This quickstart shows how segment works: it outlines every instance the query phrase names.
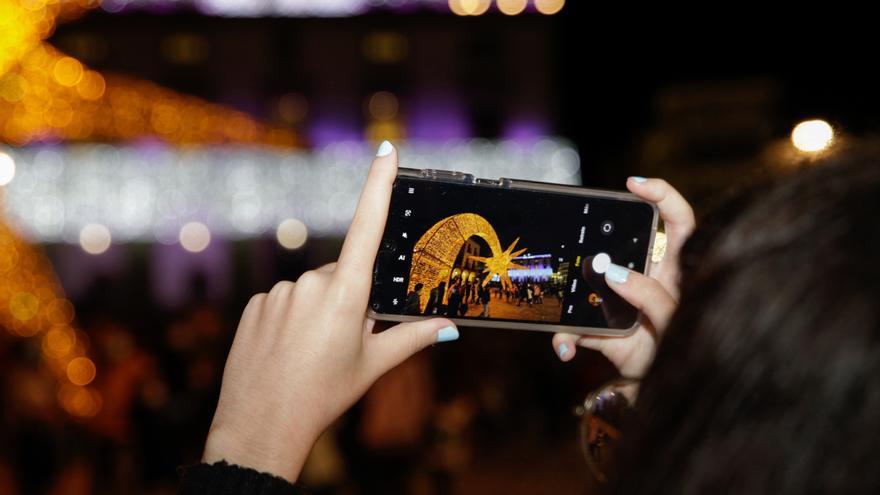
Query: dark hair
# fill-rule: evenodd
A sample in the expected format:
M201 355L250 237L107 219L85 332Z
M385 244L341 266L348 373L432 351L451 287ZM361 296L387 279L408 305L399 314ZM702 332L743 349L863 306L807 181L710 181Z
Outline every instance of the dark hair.
M414 288L415 290L415 292L417 292L419 291L424 287L422 283L417 283Z
M773 493L880 493L880 375L880 263L880 152L843 151L810 170L800 172L771 186L751 190L706 219L682 250L682 299L641 388L633 424L624 439L615 482L610 488L616 493Z

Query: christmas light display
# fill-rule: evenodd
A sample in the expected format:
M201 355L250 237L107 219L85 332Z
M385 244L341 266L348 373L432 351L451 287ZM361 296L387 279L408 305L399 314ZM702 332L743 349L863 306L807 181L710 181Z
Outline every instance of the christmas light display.
M485 266L484 272L488 272L488 275L483 280L481 285L485 287L492 278L497 275L499 277L503 287L508 288L513 285L508 272L509 270L520 269L524 269L527 267L513 262L512 260L528 250L525 248L513 252L513 250L519 240L518 236L508 248L500 252L493 250L493 256L489 257L484 257L469 255L469 258L482 262Z
M44 373L50 373L56 380L58 401L62 408L74 416L84 418L93 417L101 409L101 395L90 386L97 372L93 362L86 356L88 339L76 326L73 306L66 298L47 258L41 253L22 241L4 225L0 222L0 325L13 335L39 339Z
M480 237L487 243L492 254L490 257L472 257L485 264L484 272L488 272L482 283L484 287L493 276L498 275L504 287L511 287L512 283L507 273L507 269L522 268L511 260L527 249L513 251L519 237L506 249L502 249L500 240L491 224L482 216L471 213L463 213L444 218L436 223L422 235L414 246L407 293L414 291L416 285L421 284L427 289L420 292L420 311L424 310L430 296L430 290L442 282L448 282L450 275L459 276L454 265L462 246L473 236Z
M277 16L300 17L333 17L350 16L368 13L372 10L398 10L405 12L421 9L437 12L450 12L457 15L468 16L481 15L489 12L494 2L490 0L289 0L177 0L173 2L166 0L103 0L102 8L111 13L144 9L163 12L173 9L198 10L204 14L235 17ZM515 15L527 12L536 12L547 15L557 14L564 7L565 0L497 0L497 11L507 15Z
M15 0L4 1L0 11L0 100L0 140L17 145L38 141L46 142L107 140L114 141L151 137L177 144L254 143L285 147L299 146L299 138L291 130L264 125L243 113L190 96L183 95L149 82L115 74L103 74L90 70L79 61L60 52L41 40L53 32L57 18L68 18L98 5L98 1Z
M38 242L79 244L100 254L108 242L156 242L177 244L181 228L192 221L202 222L217 239L243 239L274 236L284 220L295 219L302 222L310 236L344 236L350 222L375 148L371 142L340 142L313 152L230 146L182 150L160 144L142 146L85 145L24 147L5 150L16 165L15 177L6 188L6 215L26 239ZM439 143L400 143L398 147L403 166L418 168L453 169L484 177L514 177L529 180L570 184L579 184L579 158L570 144L562 139L545 139L529 144L507 141L494 142L480 139Z
M0 141L13 147L0 150L0 200L15 230L0 221L0 323L10 334L38 341L44 370L56 379L58 404L74 417L91 418L101 409L102 398L92 385L99 372L88 355L87 337L76 325L74 311L45 256L24 241L79 243L86 252L100 257L112 243L136 241L179 243L192 251L201 251L214 235L232 239L251 238L273 232L284 246L294 250L310 235L342 235L348 228L374 146L359 142L339 142L310 153L295 150L302 142L292 130L263 124L244 113L127 76L97 72L46 43L58 23L78 17L100 6L110 13L156 2L133 0L1 0L0 5ZM476 139L435 144L397 143L407 167L454 169L486 177L509 176L530 180L579 184L580 159L571 145L559 139L494 142ZM217 15L353 15L373 8L400 7L401 2L387 0L308 2L293 0L248 2L219 0L178 3ZM489 273L506 277L505 267L512 268L515 243L504 251L489 223L462 217L455 224L482 230L494 256L483 259ZM367 137L387 135L388 126L397 125L386 109L397 107L394 95L378 92L369 108L377 124L368 130ZM456 1L424 0L420 4L448 11ZM504 14L524 11L517 2L507 2ZM128 144L72 145L93 141ZM536 2L534 8L544 14L546 2ZM224 145L200 148L176 145ZM439 236L452 235L438 228Z

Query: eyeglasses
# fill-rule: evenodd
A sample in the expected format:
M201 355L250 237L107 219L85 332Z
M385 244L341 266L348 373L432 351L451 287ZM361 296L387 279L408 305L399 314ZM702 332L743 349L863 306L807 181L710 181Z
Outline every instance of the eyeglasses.
M620 378L609 382L588 394L581 405L577 406L574 412L580 418L579 433L581 449L590 471L597 480L602 483L606 482L608 473L613 472L616 450L620 443L622 428L633 409L639 388L640 382L634 379Z

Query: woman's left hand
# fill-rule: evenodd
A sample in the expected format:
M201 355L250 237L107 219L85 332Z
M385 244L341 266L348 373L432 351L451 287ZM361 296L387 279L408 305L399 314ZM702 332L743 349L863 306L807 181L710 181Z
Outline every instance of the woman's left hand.
M664 222L667 240L665 256L659 263L655 263L649 277L613 264L605 274L607 285L629 303L639 309L642 314L635 331L627 337L582 336L564 333L557 333L552 340L560 360L568 361L574 358L577 345L599 351L618 369L622 376L639 379L643 376L652 362L657 348L668 323L678 304L679 286L679 252L695 227L695 219L692 207L679 192L664 180L655 178L630 177L626 184L630 192L649 202L655 203Z
M427 345L458 338L458 332L450 320L437 318L401 323L381 333L373 334L375 320L366 316L374 260L382 237L397 169L397 151L385 141L373 162L338 261L305 273L295 282L280 282L268 293L254 296L244 310L225 368L219 401L206 443L203 462L212 463L222 460L295 481L314 442L327 426L359 399L377 378Z

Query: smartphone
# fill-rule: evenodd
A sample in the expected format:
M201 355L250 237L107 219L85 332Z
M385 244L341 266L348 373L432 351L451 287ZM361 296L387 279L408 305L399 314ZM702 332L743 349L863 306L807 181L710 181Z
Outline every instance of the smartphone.
M610 262L647 274L658 221L657 207L631 194L512 179L483 179L461 172L400 168L394 184L383 239L375 260L369 314L378 320L405 321L434 316L446 316L458 325L563 332L587 335L624 336L635 331L640 313L606 285L604 273Z

